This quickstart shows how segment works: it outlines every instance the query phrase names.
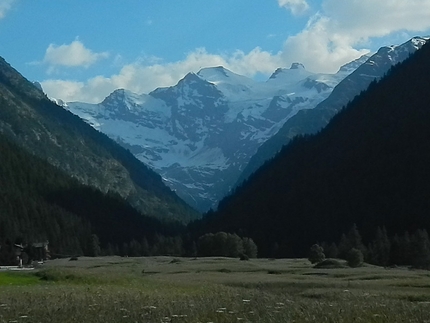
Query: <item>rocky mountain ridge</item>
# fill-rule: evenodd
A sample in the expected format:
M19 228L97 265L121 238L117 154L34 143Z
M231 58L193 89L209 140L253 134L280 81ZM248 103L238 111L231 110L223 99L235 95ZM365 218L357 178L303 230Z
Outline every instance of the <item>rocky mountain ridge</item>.
M343 67L337 74L316 74L308 71L299 63L294 64L288 69L280 68L265 82L257 82L249 78L234 73L222 67L205 68L196 73L189 73L174 86L163 88L159 88L148 94L138 95L125 90L117 90L112 93L100 104L88 104L76 102L70 102L64 105L66 109L81 117L98 130L106 134L128 149L139 159L154 169L177 194L191 205L201 211L216 207L217 202L226 194L235 183L245 166L261 144L278 132L284 123L302 109L311 109L328 96L336 85L368 57L363 57Z

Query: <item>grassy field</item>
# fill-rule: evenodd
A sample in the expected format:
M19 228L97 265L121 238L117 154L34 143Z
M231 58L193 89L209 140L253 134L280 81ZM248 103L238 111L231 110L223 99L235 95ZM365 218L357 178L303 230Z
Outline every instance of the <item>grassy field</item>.
M358 268L314 269L307 260L278 260L256 259L245 261L223 258L176 258L168 257L128 258L112 257L86 258L82 257L75 261L60 259L49 261L40 269L29 272L0 272L0 322L16 323L22 322L203 322L430 322L430 272L400 268L387 269L371 266Z

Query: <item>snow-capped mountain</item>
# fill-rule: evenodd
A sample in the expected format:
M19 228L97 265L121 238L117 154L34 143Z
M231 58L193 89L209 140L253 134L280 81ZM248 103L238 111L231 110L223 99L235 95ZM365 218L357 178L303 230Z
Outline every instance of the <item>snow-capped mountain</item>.
M88 104L76 102L64 104L67 109L83 118L95 128L111 137L127 148L141 160L162 175L167 184L177 192L180 197L199 210L204 211L216 206L217 202L225 195L236 181L249 160L261 144L274 135L286 121L302 109L311 109L328 96L334 87L351 72L351 68L345 67L335 74L317 74L307 71L303 65L295 63L288 69L277 69L266 82L257 82L249 78L234 73L222 67L203 68L197 74L189 73L173 87L159 88L148 94L138 95L125 90L117 90L112 93L100 104ZM358 65L368 58L364 57L350 64Z
M243 170L259 147L272 137L290 120L300 111L304 112L315 107L328 98L336 86L360 67L360 79L374 79L384 74L388 67L404 59L423 44L423 38L415 38L400 46L382 47L374 56L364 56L342 67L334 74L316 74L306 70L301 63L293 63L290 68L278 68L266 82L257 82L247 77L236 74L222 67L205 68L196 73L189 73L174 86L163 88L159 88L148 94L138 95L125 90L117 90L112 93L100 104L88 104L76 102L64 104L67 109L81 117L97 129L114 139L127 148L141 160L162 175L166 183L191 205L201 211L205 211L212 207L233 187ZM352 94L362 90L360 80L349 85Z

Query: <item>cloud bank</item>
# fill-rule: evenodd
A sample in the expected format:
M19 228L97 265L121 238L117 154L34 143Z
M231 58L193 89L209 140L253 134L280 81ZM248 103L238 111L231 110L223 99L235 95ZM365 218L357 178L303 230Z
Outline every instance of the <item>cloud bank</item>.
M101 102L106 96L116 89L120 88L124 88L136 93L147 93L158 87L172 86L185 75L190 72L198 72L201 68L221 65L238 73L251 76L259 72L267 74L273 72L282 62L270 53L257 48L246 54L240 50L230 55L218 55L208 53L205 49L201 48L189 53L184 60L171 63L155 63L149 64L147 63L158 59L150 58L142 58L133 63L125 65L120 69L119 73L108 77L102 76L97 76L84 82L78 82L67 80L58 80L52 79L41 82L43 89L50 97L59 98L65 101L79 101L95 103Z
M308 22L301 32L287 38L278 53L267 52L258 47L247 53L239 50L233 53L219 54L212 54L203 49L197 49L191 52L182 60L175 62L165 62L144 58L139 59L132 63L122 66L118 73L110 76L96 76L84 82L76 82L72 80L47 80L41 83L48 95L68 101L99 102L116 88L124 88L137 93L147 93L158 87L173 85L188 72L196 72L204 67L222 65L234 72L252 77L259 73L269 75L278 67L288 67L294 62L302 62L310 71L334 73L342 65L355 59L369 51L366 47L376 38L392 35L397 32L419 33L430 29L430 0L387 0L383 1L365 0L324 0L317 13L309 17ZM59 46L51 45L47 49L44 61L53 66L89 66L98 60L107 57L108 53L93 53L77 40L71 44ZM277 0L279 5L289 10L294 14L303 13L310 8L305 0Z

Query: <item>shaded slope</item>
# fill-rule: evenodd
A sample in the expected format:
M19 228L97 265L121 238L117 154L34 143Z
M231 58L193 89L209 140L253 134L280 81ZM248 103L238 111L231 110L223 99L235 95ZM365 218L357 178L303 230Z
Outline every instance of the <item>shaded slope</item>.
M96 187L104 192L115 191L145 213L160 218L186 221L198 217L197 213L176 196L173 192L162 183L161 177L152 171L136 159L132 154L115 143L106 136L96 131L80 119L52 102L37 88L25 79L2 59L0 59L0 132L7 136L30 152L47 160L52 164L60 168L83 183Z
M31 242L49 241L51 251L55 253L78 254L89 253L88 244L92 233L97 234L104 249L108 243L112 244L121 245L135 239L139 241L144 237L151 241L156 234L168 234L172 232L173 226L164 225L156 219L143 215L138 212L116 194L104 194L95 189L81 184L45 161L28 153L10 141L0 134L0 245L4 245L6 241L14 242L22 239L24 243Z
M289 143L276 157L261 168L231 196L221 202L217 213L206 218L202 231L239 231L253 238L259 247L260 256L269 255L271 248L275 243L281 246L282 256L304 256L311 244L317 241L334 241L355 222L365 238L374 235L377 226L385 225L391 233L430 227L428 212L430 205L430 149L430 108L428 102L430 87L430 45L427 44L411 58L392 69L380 83L372 83L369 89L359 96L333 119L326 128L317 135L298 138Z
M273 136L263 144L259 148L255 155L251 157L249 162L242 173L237 183L240 184L269 159L276 155L277 152L293 138L298 135L313 134L325 127L333 116L357 95L366 89L373 80L378 80L385 75L390 68L394 65L401 62L407 58L425 43L425 39L420 37L416 37L399 46L383 47L338 84L327 99L323 101L313 109L299 111L295 116L286 121L280 130Z

